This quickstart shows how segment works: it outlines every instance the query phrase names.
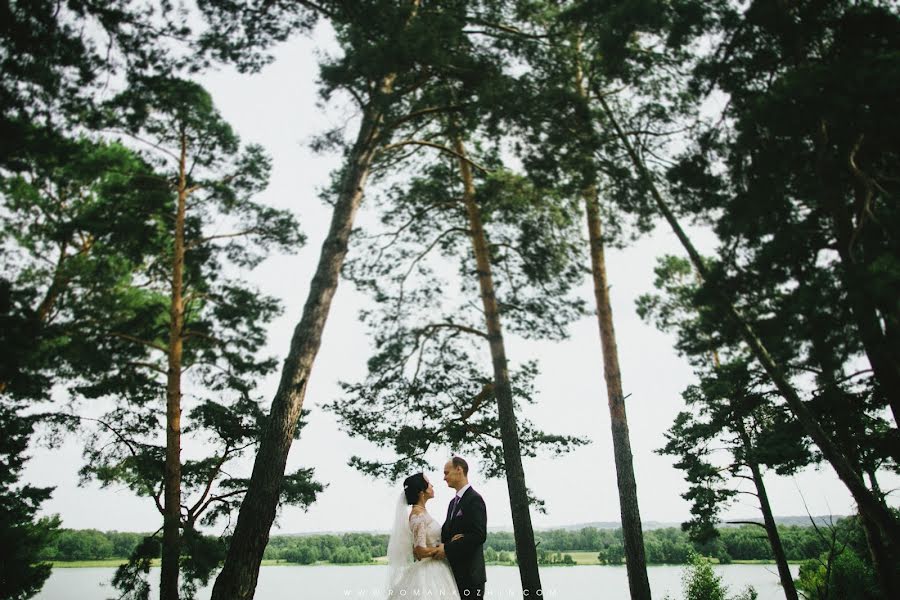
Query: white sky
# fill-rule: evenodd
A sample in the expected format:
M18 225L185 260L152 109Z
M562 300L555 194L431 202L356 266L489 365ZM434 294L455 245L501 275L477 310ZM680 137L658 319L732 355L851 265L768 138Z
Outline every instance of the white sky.
M316 49L331 42L327 31L320 28L314 39L296 39L277 48L277 60L260 74L245 77L228 69L202 77L223 114L247 142L261 143L275 159L271 184L261 198L270 204L294 210L309 240L296 255L271 257L248 277L265 291L282 299L287 310L271 325L268 353L284 359L294 326L300 315L332 211L316 195L339 162L336 156L316 156L306 148L310 137L344 121L352 129L356 125L344 108L316 106ZM560 343L529 342L507 335L508 351L512 366L536 357L541 367L536 405L525 408L527 416L547 431L585 436L593 442L561 458L524 460L526 482L547 503L548 515L532 514L535 527L618 520L619 509L597 322L593 316L573 324L571 339ZM672 349L673 339L639 320L634 309L635 298L652 290L654 259L664 253L683 254L673 234L663 228L623 251L608 251L607 262L630 429L641 512L644 521L680 522L689 518L689 504L679 496L687 487L671 458L652 453L664 443L663 435L683 405L680 393L692 380L690 368ZM288 467L315 466L317 479L330 485L308 512L286 506L273 532L389 530L398 487L366 478L346 465L350 455L372 453L370 445L339 432L333 416L316 408L338 397L337 380L355 381L364 376L369 343L356 315L367 299L344 281L336 294L307 393L305 407L314 409L301 439L292 446ZM25 479L32 484L57 486L52 499L44 504L43 513L60 513L65 527L136 531L154 531L162 522L151 500L137 498L125 488L99 489L97 485L77 486L77 471L82 463L80 442L73 440L56 449L33 448ZM846 514L854 511L851 497L829 467L786 478L768 475L769 495L776 515L805 515L804 500L812 514ZM486 499L490 527L512 527L505 481L482 481L474 458L470 480ZM452 494L440 478L447 453L434 454L431 476L437 494L428 509L440 519ZM726 513L727 518L759 516L756 506L746 499ZM268 403L277 385L278 373L259 384ZM592 290L587 279L580 293L592 303ZM897 487L898 479L885 477L885 488ZM698 239L710 249L710 237L697 233Z

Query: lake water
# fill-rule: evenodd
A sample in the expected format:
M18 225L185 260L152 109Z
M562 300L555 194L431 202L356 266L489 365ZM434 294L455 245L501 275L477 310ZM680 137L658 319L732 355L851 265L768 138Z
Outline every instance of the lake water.
M362 600L366 599L381 600L377 590L386 576L386 566L330 566L263 566L261 570L255 598L259 600ZM562 600L629 600L625 567L606 566L545 567L540 572L546 598ZM114 568L55 568L42 590L35 598L39 600L103 600L115 597L115 591L109 585ZM760 600L779 600L784 598L774 565L726 565L713 567L734 594L751 584L758 591ZM489 566L487 572L486 597L498 600L505 598L522 598L517 567ZM650 566L648 572L654 599L662 600L667 592L675 599L680 598L682 566ZM198 600L208 600L211 586L198 592ZM151 569L151 583L157 584L159 569ZM798 565L791 565L792 574L797 575ZM150 598L157 598L156 585Z

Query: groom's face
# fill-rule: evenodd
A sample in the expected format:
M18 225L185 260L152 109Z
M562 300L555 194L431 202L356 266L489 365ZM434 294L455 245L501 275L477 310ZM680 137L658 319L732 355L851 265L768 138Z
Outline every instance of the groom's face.
M448 461L444 467L444 479L448 486L455 489L459 489L461 481L463 477L462 468L454 465L452 461Z

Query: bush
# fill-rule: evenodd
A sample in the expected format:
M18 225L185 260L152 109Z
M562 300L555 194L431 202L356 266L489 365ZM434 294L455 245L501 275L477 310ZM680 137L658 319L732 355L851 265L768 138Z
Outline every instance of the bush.
M727 588L721 583L721 578L715 574L709 562L705 559L698 556L694 561L692 565L685 573L682 580L685 600L727 600Z
M830 574L826 566L827 553L822 556L821 560L810 560L802 563L796 586L810 600L822 600L836 598L843 600L879 600L883 597L878 588L876 577L871 566L855 552L848 548L833 559Z
M345 564L370 562L370 556L368 553L368 549L363 550L358 547L340 547L332 554L331 562L338 564Z
M306 565L312 564L319 560L319 555L316 548L304 544L300 544L296 546L282 551L281 557L288 562Z
M685 570L682 579L683 596L685 600L757 600L757 592L750 586L742 593L737 596L729 597L727 587L722 582L721 578L715 574L709 561L702 556L696 555L692 559L691 565ZM665 600L672 600L667 595Z

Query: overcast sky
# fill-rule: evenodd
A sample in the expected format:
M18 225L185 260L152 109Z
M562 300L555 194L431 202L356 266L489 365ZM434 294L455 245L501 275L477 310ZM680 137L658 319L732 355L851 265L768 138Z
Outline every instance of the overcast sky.
M261 143L275 160L271 184L260 198L274 206L289 208L297 215L309 242L295 254L270 258L248 277L266 292L282 299L286 312L270 327L268 354L284 359L292 331L299 318L332 211L316 195L338 163L337 156L316 156L306 148L310 137L333 125L346 123L352 132L355 116L342 107L316 107L316 51L331 44L329 30L320 27L313 39L296 39L277 48L277 60L258 75L244 76L228 69L202 77L220 110L246 142ZM573 324L571 339L560 343L529 342L506 336L511 366L537 358L542 373L537 382L538 401L525 409L527 416L546 431L584 436L593 442L561 458L524 460L527 485L547 503L548 515L532 514L535 527L618 520L619 508L597 321L593 316ZM680 522L689 518L689 504L680 497L687 487L671 459L652 452L664 444L663 434L684 406L679 393L693 380L688 364L672 350L673 339L639 320L634 309L635 298L652 290L654 259L665 253L682 254L676 238L662 226L654 234L622 251L608 251L607 262L641 512L644 521ZM340 433L333 416L317 408L339 396L338 380L358 380L364 376L369 343L356 315L367 300L345 281L338 288L307 392L305 407L313 410L302 438L293 445L287 468L310 465L328 486L308 512L284 507L274 532L389 530L399 486L366 478L346 465L350 455L372 453L367 443ZM60 513L65 527L152 532L162 521L151 500L137 498L125 488L78 487L77 472L82 463L80 442L72 439L58 449L33 448L25 479L33 484L57 486L52 499L44 504L43 513ZM853 511L852 499L829 467L786 478L769 474L766 481L775 515L806 515L804 500L811 514L847 514ZM505 480L484 481L479 475L478 460L472 456L470 481L487 500L489 527L512 526ZM427 508L440 519L452 494L440 478L448 449L433 455L432 479L437 494ZM758 516L758 508L746 496L724 515L729 518ZM278 373L259 384L268 403L277 385ZM587 279L580 293L592 303L592 290ZM898 479L885 477L884 488L896 488ZM711 249L709 236L696 232L699 239ZM186 443L186 454L203 451Z

